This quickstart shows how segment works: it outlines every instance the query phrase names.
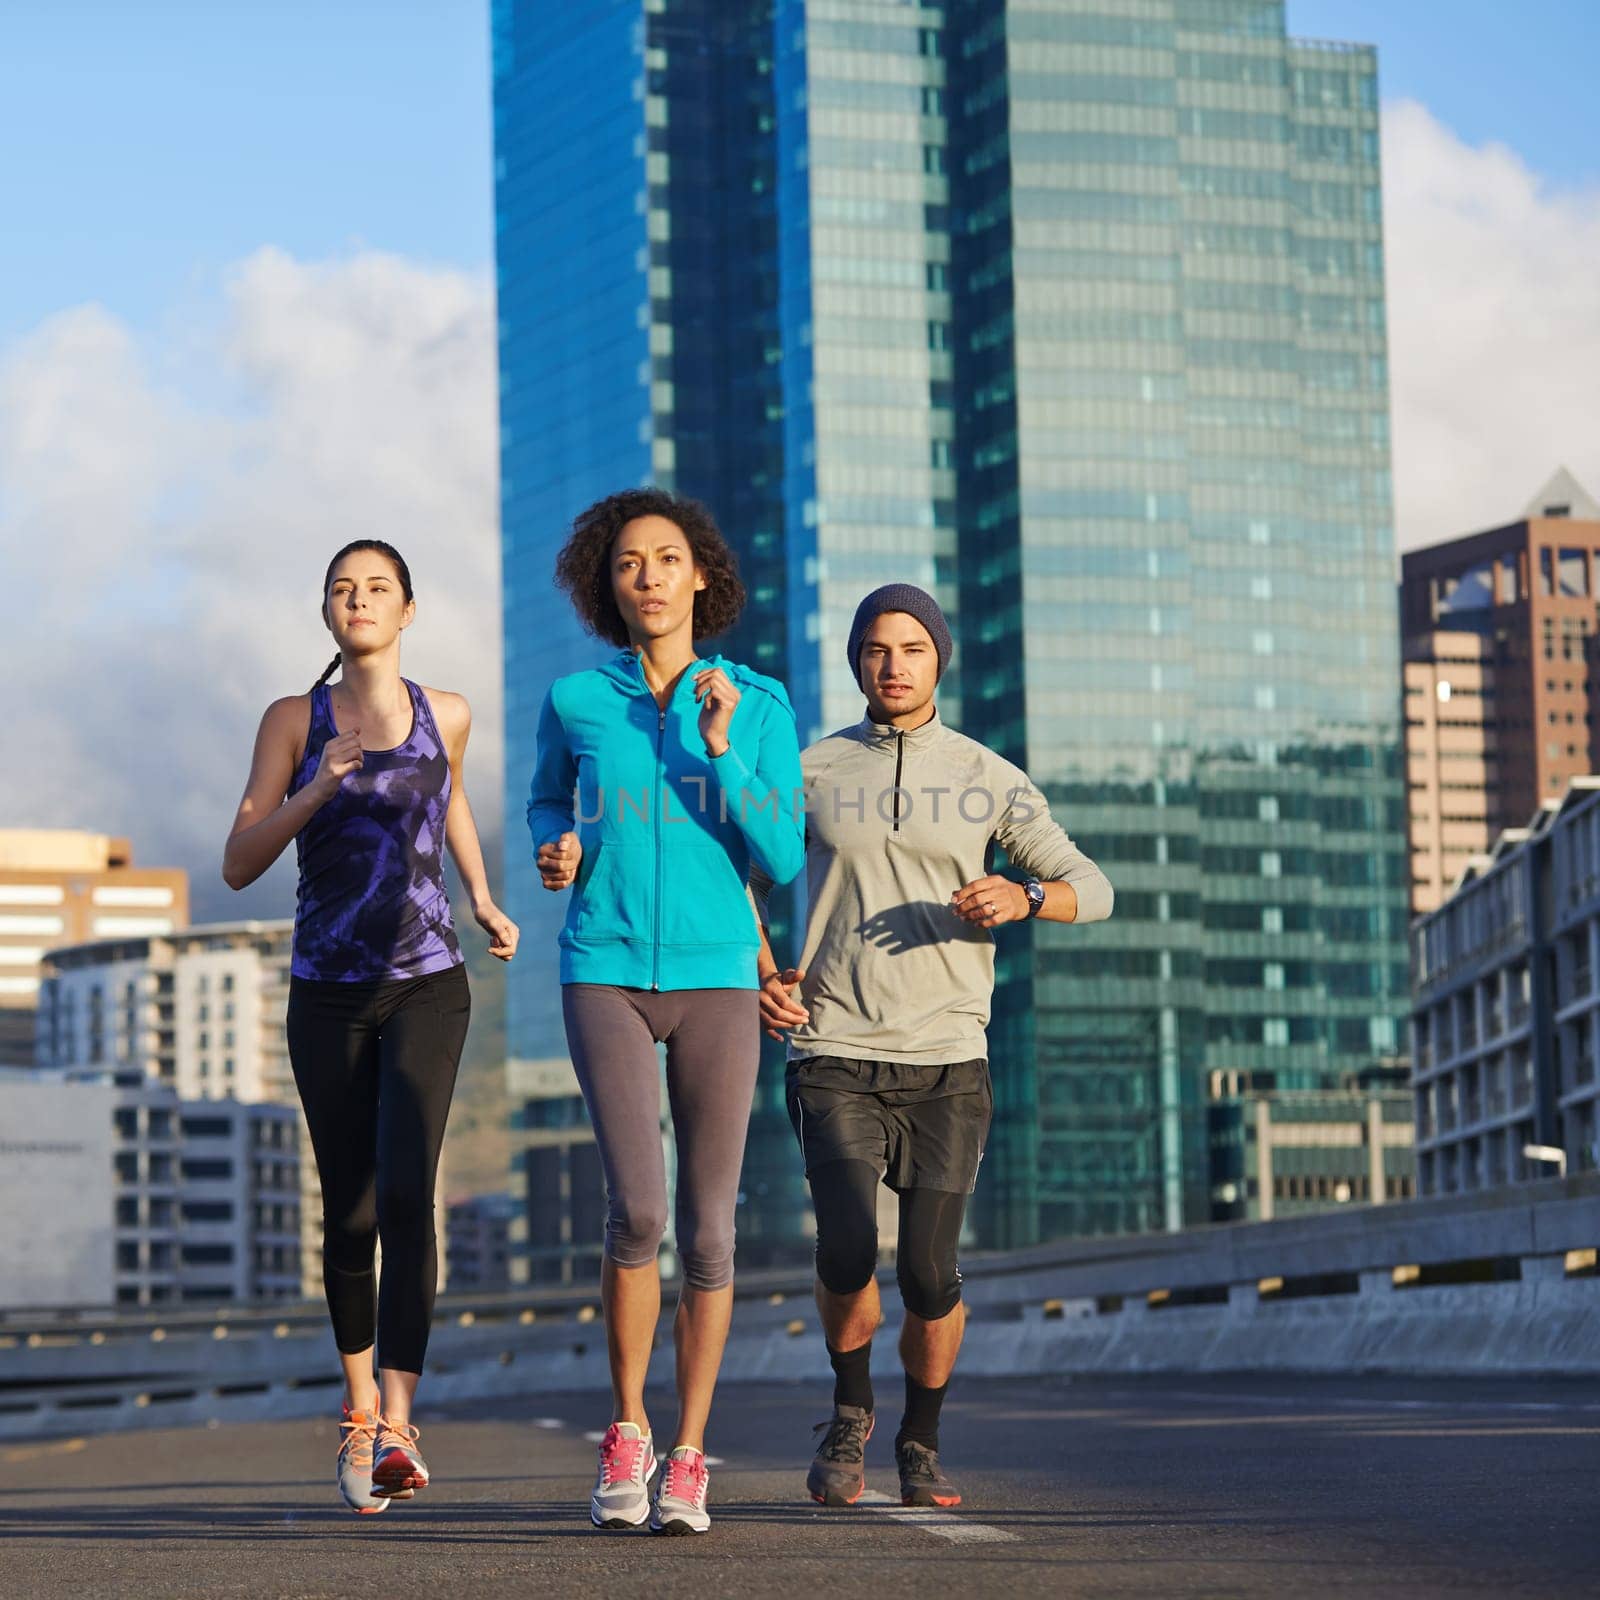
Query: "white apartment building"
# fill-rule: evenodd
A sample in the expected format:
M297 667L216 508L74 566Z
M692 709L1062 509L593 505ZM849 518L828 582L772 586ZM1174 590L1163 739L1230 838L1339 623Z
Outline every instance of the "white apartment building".
M284 1022L288 991L292 921L279 919L210 925L92 941L48 952L40 994L35 1058L39 1068L80 1078L106 1077L129 1092L151 1084L168 1088L176 1102L221 1101L289 1107L298 1126L298 1265L301 1292L310 1299L321 1295L321 1205L316 1170L288 1059ZM150 1236L139 1254L139 1293L177 1294L179 1261L172 1262L170 1279L158 1276L151 1263L168 1259L161 1240ZM150 1203L164 1214L166 1194L153 1193Z

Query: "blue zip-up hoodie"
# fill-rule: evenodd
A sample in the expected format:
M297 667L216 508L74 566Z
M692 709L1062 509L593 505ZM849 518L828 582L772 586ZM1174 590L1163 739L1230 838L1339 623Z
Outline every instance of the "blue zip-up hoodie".
M803 785L794 712L781 683L716 655L701 660L683 674L664 712L657 708L636 653L626 649L606 665L556 679L541 709L527 818L535 850L576 828L584 851L560 941L560 982L596 983L648 989L757 988L758 933L745 888L752 862L781 885L795 878L804 865ZM692 681L701 670L720 667L742 693L729 727L729 750L713 761L700 736Z

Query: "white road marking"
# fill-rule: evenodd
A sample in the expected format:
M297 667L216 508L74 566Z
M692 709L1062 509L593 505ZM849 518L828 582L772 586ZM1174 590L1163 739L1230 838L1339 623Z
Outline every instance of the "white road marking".
M972 1520L938 1508L904 1506L881 1491L865 1490L856 1504L919 1528L953 1542L1016 1542L1019 1536L1007 1530Z
M584 1439L590 1442L598 1443L603 1440L605 1435L603 1431L590 1431L583 1434Z
M545 1417L535 1419L534 1424L537 1428L548 1430L561 1430L565 1425L560 1419Z

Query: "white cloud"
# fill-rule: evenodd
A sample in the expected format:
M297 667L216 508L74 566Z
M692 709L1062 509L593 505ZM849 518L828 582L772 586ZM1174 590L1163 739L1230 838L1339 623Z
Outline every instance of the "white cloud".
M1502 144L1471 148L1415 102L1386 105L1383 132L1397 541L1404 550L1513 521L1558 465L1566 464L1594 494L1600 489L1600 191L1554 191Z
M200 376L182 389L159 376L161 350L146 351L117 319L93 305L61 313L0 357L0 514L6 574L0 593L9 710L0 783L0 825L70 825L131 836L138 860L188 866L202 914L282 914L292 900L293 874L282 868L237 900L219 885L220 847L243 784L257 719L272 697L306 689L332 653L317 612L320 580L332 552L355 536L385 537L409 559L420 609L406 642L407 675L468 694L475 711L468 775L481 828L499 834L501 744L493 306L488 280L372 254L315 266L263 249L232 273L222 317L192 320L188 358Z

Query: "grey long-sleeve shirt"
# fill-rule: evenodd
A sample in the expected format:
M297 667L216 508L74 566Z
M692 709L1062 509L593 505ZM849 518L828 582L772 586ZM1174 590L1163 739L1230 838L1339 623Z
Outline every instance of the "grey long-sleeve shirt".
M996 842L1015 866L1043 881L1066 881L1077 891L1079 922L1102 920L1111 914L1114 893L1107 879L1050 815L1047 802L1026 774L977 742L949 729L937 717L909 733L867 721L819 740L802 753L809 915L799 966L807 973L800 992L811 1021L790 1033L790 1059L821 1055L938 1065L984 1057L994 980L994 934L961 920L949 905L954 891L989 872ZM750 888L764 925L770 880L753 870Z

